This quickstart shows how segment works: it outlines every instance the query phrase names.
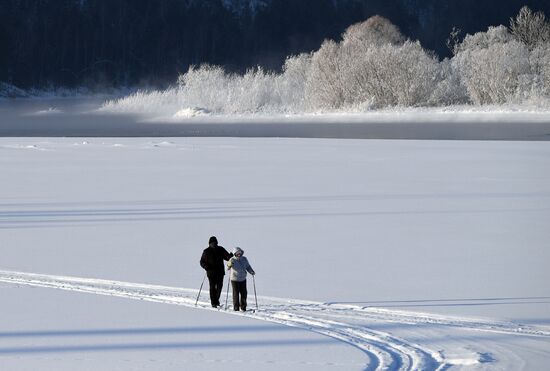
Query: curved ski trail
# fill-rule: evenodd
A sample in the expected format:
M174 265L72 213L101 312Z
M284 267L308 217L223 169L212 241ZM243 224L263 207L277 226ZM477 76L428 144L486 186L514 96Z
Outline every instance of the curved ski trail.
M363 308L359 306L335 304L268 297L258 297L261 303L261 310L254 313L243 313L227 311L228 314L238 315L305 329L334 338L354 346L363 351L369 359L365 370L443 370L453 364L452 360L446 360L441 353L413 343L384 332L371 329L360 321L391 322L405 324L424 324L456 327L462 329L530 336L550 337L550 331L518 325L511 323L486 321L419 313L372 308ZM23 285L52 288L178 305L195 308L195 301L198 290L106 280L6 271L0 271L0 282ZM197 307L206 310L218 310L211 307L207 302L199 301Z

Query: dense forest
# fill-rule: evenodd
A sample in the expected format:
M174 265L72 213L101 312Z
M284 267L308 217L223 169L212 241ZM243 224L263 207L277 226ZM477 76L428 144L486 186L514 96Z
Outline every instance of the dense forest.
M457 38L486 29L490 25L508 24L510 17L515 16L523 5L550 15L550 2L535 0L256 0L3 0L0 9L0 80L21 87L135 85L161 85L172 82L192 65L207 63L224 66L227 71L242 71L257 65L276 71L281 69L287 56L318 50L324 39L341 40L341 35L347 27L375 15L380 15L392 21L407 38L420 41L424 48L435 51L439 58L452 56L446 42L453 29L458 30Z

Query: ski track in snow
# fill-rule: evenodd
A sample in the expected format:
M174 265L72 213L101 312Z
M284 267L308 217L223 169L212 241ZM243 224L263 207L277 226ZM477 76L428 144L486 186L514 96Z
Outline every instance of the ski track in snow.
M550 337L550 331L512 323L481 320L413 312L364 307L358 305L325 303L261 296L261 309L254 313L248 312L244 313L229 311L223 313L242 316L309 330L344 342L354 346L363 351L369 359L365 370L444 370L453 365L482 363L488 354L473 353L476 358L448 359L442 353L380 331L369 329L361 320L365 321L411 325L428 325L447 326L465 330L482 331L515 335L543 337ZM210 306L209 302L200 301L195 305L198 290L96 279L48 275L7 271L0 271L0 282L12 284L51 288L127 298L218 311Z

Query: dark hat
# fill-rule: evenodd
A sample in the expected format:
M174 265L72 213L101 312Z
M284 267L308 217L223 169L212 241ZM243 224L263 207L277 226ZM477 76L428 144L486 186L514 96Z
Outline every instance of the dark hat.
M209 240L209 244L211 243L215 243L217 244L218 242L216 237L215 236L211 236Z

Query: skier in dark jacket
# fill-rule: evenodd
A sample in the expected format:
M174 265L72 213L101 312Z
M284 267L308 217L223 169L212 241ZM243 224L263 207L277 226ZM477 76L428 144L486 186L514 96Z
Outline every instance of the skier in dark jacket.
M206 270L209 281L211 303L212 307L220 307L220 302L219 302L222 291L225 272L224 261L228 261L233 255L232 253L228 253L223 247L218 245L217 237L213 236L209 240L209 247L204 250L201 257L200 262L201 267Z

